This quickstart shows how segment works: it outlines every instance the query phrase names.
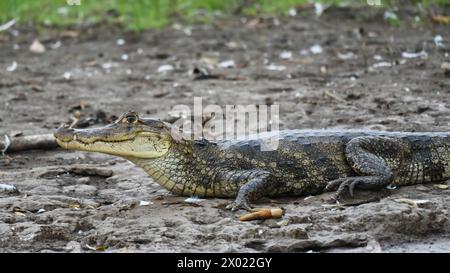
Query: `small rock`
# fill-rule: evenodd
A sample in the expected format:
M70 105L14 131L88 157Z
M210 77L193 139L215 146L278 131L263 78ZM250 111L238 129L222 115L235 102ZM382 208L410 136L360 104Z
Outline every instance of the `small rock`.
M70 243L69 241L65 247L65 250L69 251L67 252L76 253L80 253L82 251L80 243L75 241L70 241Z
M29 49L32 53L41 54L45 52L46 50L45 46L37 39L34 39L33 43L31 44Z
M90 177L83 177L78 179L77 180L77 184L85 184L89 182L90 181Z
M448 62L443 62L441 65L441 69L444 70L444 74L447 76L450 76L450 63Z
M82 184L83 185L74 185L63 187L63 193L74 193L78 195L95 195L97 188L94 186L90 185L86 185Z
M416 185L416 189L423 192L428 192L431 190L427 187L422 185L418 185L417 187Z
M287 236L291 238L298 239L307 239L309 238L307 232L306 233L304 226L306 225L300 225L303 227L299 227L299 225L293 225L285 228L284 233Z
M323 248L322 247L322 242L320 242L316 240L304 239L306 240L300 240L288 246L287 249L288 252L304 252L310 250L314 250Z

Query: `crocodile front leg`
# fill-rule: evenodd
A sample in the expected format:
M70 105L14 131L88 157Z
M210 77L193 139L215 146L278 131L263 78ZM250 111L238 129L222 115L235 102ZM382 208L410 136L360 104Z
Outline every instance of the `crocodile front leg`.
M230 177L228 177L225 183L236 183L242 185L239 190L236 199L231 204L227 206L227 209L231 209L233 211L240 209L244 209L250 211L252 211L251 203L257 200L262 197L271 190L272 187L270 186L269 179L270 174L268 171L260 170L246 170L236 172Z
M374 190L383 188L390 184L394 178L393 168L397 168L410 157L410 150L408 144L399 139L384 137L357 137L347 143L345 153L348 162L353 169L360 176L342 178L329 182L325 189L329 191L336 190L334 198L337 202L347 190L352 197L355 188Z

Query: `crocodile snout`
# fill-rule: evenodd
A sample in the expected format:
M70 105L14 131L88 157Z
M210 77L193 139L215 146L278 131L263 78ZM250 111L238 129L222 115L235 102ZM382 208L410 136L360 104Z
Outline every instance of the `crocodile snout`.
M65 142L71 141L72 139L73 141L76 136L75 133L75 129L69 127L68 125L64 124L60 126L54 134L54 137L58 140Z

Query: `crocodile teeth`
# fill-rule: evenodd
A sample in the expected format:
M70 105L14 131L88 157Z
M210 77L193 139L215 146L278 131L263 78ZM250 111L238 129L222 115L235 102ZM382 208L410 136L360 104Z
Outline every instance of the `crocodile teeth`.
M77 136L78 135L74 134L73 139L73 141L76 141L77 140Z

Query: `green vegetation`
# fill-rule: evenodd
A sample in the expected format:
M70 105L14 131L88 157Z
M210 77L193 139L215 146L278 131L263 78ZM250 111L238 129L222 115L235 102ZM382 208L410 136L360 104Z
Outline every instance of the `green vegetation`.
M237 13L246 15L269 14L285 15L294 7L299 7L303 4L312 3L312 0L211 0L114 0L0 0L0 23L15 18L20 22L32 22L45 25L62 26L77 24L90 24L103 21L122 24L128 30L139 30L167 25L174 19L183 20L194 23L199 22L209 22L218 16L225 14ZM365 0L354 1L334 0L313 1L338 5L343 3L366 4ZM448 4L448 0L425 0L419 1L415 0L414 3L421 3L425 6L433 4ZM389 1L381 0L382 4L387 2L391 5L399 1Z

